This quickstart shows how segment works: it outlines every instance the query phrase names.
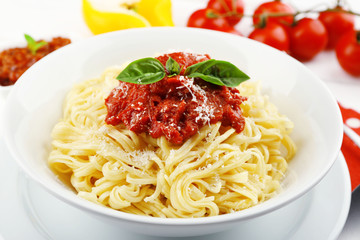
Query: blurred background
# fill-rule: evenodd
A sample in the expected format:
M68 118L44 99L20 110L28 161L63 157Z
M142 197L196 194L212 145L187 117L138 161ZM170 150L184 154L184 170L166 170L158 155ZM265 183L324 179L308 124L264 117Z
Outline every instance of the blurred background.
M50 39L56 36L68 37L74 42L90 37L94 35L87 26L84 20L82 9L82 0L64 0L60 1L50 0L0 0L0 49L18 44L25 44L23 34L27 33L35 39ZM360 102L360 98L358 92L360 92L360 81L359 77L353 77L342 70L336 58L334 51L323 51L313 59L304 63L307 66L326 82L335 95L344 105L354 107L360 112L360 103L353 106L355 102ZM197 9L205 8L207 4L208 0L171 0L171 17L175 26L185 27L190 16ZM308 9L322 10L336 6L337 0L284 0L283 2L290 5L297 10L310 10ZM253 29L252 19L249 17L244 17L235 27L243 36L248 36ZM243 0L244 4L245 14L252 14L255 8L265 1L263 0ZM348 9L360 13L360 1L356 0L347 0L340 3ZM88 0L98 2L96 6L101 5L113 4L117 0ZM355 27L360 30L360 16L355 17ZM317 18L317 14L312 13L306 15Z

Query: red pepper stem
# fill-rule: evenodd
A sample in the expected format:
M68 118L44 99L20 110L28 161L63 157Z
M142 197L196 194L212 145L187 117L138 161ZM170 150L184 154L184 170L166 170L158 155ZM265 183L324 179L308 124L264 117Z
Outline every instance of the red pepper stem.
M360 43L360 30L358 31L356 31L356 40L359 45Z

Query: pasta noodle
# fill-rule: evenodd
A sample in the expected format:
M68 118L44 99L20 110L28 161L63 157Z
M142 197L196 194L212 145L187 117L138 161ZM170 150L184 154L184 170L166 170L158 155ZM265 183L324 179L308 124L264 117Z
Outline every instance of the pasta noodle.
M293 123L286 117L279 114L275 106L269 102L268 97L261 95L259 83L250 81L243 83L238 87L242 96L247 96L248 100L242 103L241 107L245 118L245 129L239 134L229 127L223 127L220 122L202 127L200 131L181 145L172 145L165 137L153 138L144 133L138 135L121 125L115 126L105 124L104 120L107 113L104 100L112 89L119 83L115 78L121 69L115 67L108 70L100 77L75 85L66 98L62 118L55 126L52 133L53 140L52 144L53 148L49 156L49 165L53 171L69 181L79 196L94 202L123 212L156 217L183 218L212 216L234 212L254 206L274 196L280 188L280 183L287 169L287 162L295 153L295 146L289 135L293 128Z

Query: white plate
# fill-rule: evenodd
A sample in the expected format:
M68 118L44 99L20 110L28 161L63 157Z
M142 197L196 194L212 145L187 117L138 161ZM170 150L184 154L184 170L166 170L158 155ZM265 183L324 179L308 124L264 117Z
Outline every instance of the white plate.
M79 210L57 199L28 178L18 169L1 139L0 140L0 239L25 239L116 239L127 239L136 240L145 239L152 240L164 238L145 236L123 231L115 225L109 225L90 217ZM240 223L236 229L216 234L199 237L188 238L197 240L208 239L237 239L241 236L244 239L309 239L327 240L336 239L341 231L346 220L350 204L350 180L348 170L344 158L340 154L331 170L319 184L311 191L299 199L281 209L264 216L242 224ZM289 211L294 212L294 216L297 220L295 226L288 226L282 224L287 220L281 218L285 215L288 216ZM304 204L306 211L300 213L297 209L303 209Z

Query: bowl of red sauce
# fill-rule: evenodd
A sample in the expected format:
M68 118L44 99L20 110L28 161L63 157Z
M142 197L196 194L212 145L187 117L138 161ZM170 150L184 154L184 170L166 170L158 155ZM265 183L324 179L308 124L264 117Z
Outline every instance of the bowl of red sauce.
M61 37L54 37L49 41L34 52L31 51L24 41L24 43L15 44L11 44L7 46L2 46L0 54L0 93L2 98L5 99L12 88L12 87L25 71L42 58L54 51L72 42L70 39ZM44 41L40 40L36 42Z
M322 81L301 63L286 54L247 38L210 30L186 28L149 28L119 31L96 36L70 45L44 57L22 75L9 95L4 109L3 132L7 146L18 164L30 178L57 198L104 222L139 233L160 236L193 236L209 234L240 226L288 207L274 223L288 229L295 226L305 205L301 197L315 187L331 168L339 153L342 140L342 119L336 100ZM279 189L266 198L250 195L246 198L259 203L237 210L248 204L247 200L232 201L231 196L251 190L256 194L262 185L251 186L246 184L248 180L265 183L262 176L249 173L258 168L276 175L281 167L286 165L287 171L277 175L280 181L275 181ZM265 147L251 148L260 141L265 145L275 139L291 152L293 142L297 151L286 164L276 154L282 150L267 151ZM261 99L257 103L260 108L271 107L267 114L272 117L263 122L263 110L252 108L254 90L244 95L247 86L261 81ZM249 148L249 156L242 168L230 169L243 159L238 154L242 147ZM266 130L276 119L280 119L279 130L273 135ZM251 78L235 88L233 82L243 78L243 73ZM104 189L115 184L111 181L118 181L115 189L107 194ZM77 114L83 108L88 109L86 118ZM259 155L265 156L262 167L257 165ZM246 133L252 136L249 141L237 135ZM201 206L210 201L216 202L204 210ZM70 173L66 181L57 172ZM87 169L88 163L94 163L93 167ZM147 151L138 151L138 146ZM156 169L156 178L151 175ZM270 115L278 110L280 114ZM253 116L249 121L247 114ZM196 161L205 159L201 164Z

